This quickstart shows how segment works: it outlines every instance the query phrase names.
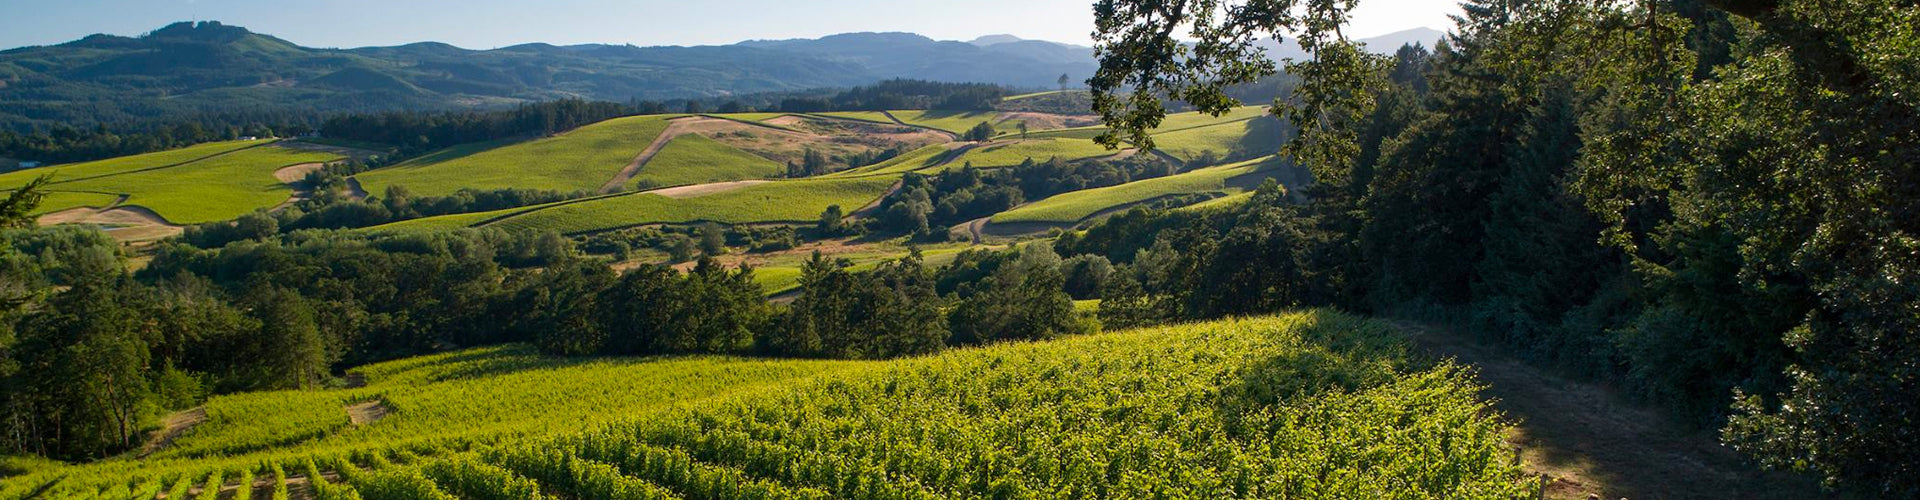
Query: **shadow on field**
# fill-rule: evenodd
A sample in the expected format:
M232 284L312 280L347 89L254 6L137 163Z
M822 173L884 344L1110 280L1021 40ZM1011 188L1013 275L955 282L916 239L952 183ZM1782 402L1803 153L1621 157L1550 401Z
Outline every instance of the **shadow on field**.
M1609 387L1566 379L1523 361L1503 349L1461 333L1399 321L1398 325L1420 350L1438 358L1450 358L1476 369L1479 381L1487 386L1482 396L1495 400L1495 408L1515 423L1506 441L1519 449L1528 472L1550 477L1546 498L1585 499L1589 497L1643 499L1799 499L1834 498L1805 476L1762 471L1716 441L1710 430L1690 430L1662 412L1635 404Z

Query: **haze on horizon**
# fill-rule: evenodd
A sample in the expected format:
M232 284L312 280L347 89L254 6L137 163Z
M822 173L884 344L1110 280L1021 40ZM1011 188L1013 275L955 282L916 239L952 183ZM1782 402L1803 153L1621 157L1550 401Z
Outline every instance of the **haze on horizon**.
M513 1L499 0L420 0L416 1L320 0L301 2L267 2L235 0L0 0L0 49L61 43L97 33L136 36L177 21L210 20L240 26L311 47L364 47L435 41L478 50L534 42L559 44L714 45L756 39L811 38L845 32L888 31L912 32L943 40L970 40L982 35L999 34L1085 45L1091 42L1093 0L980 0L969 2L941 2L922 0L827 0L807 3L782 0L711 0L691 2L592 0ZM1456 0L1361 0L1347 33L1359 39L1419 27L1445 30L1453 26L1447 15L1460 11Z

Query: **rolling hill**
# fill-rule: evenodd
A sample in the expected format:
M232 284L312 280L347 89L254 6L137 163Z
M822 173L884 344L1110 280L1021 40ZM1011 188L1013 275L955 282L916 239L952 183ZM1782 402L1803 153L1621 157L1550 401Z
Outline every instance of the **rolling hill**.
M438 43L346 49L313 48L216 22L176 23L137 37L98 34L63 44L0 50L0 128L97 123L184 116L212 112L311 111L323 112L458 108L573 97L608 100L696 98L748 93L855 86L898 77L1048 87L1060 73L1091 74L1091 57L1063 60L1054 54L940 41L905 33L850 33L809 40L753 41L730 45L643 47L601 44L566 46L527 44L488 50L471 50Z
M118 207L143 209L159 216L159 223L190 224L231 219L253 210L275 207L296 194L288 181L305 174L291 171L345 159L339 154L295 148L269 139L210 143L166 151L105 160L16 171L0 175L0 188L14 188L44 174L52 178L46 189L52 194L38 207L38 213L65 216L57 213L85 207L100 209ZM89 222L82 213L74 222Z

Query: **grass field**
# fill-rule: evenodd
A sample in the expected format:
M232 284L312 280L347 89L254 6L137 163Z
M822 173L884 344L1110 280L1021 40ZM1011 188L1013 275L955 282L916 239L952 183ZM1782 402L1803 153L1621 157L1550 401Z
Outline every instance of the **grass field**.
M78 207L107 208L119 199L119 195L102 193L80 192L47 191L42 199L42 203L33 211L34 215L49 213Z
M1003 144L993 144L972 149L947 165L944 169L955 169L969 163L976 167L1004 167L1017 165L1029 159L1039 163L1055 158L1065 161L1108 156L1120 153L1088 140L1080 139L1052 138L1008 141Z
M1003 102L1044 96L1069 92L1064 90L1053 90L1051 91L1046 91L1015 95L1006 96L1001 99Z
M514 230L552 230L567 234L583 233L657 223L717 222L722 223L804 222L814 221L829 205L837 205L850 212L879 198L898 179L888 176L836 179L783 180L689 198L673 198L647 193L637 193L599 198L588 201L564 204L511 217L489 225Z
M699 134L685 134L674 138L644 164L627 186L630 188L643 183L659 187L766 178L785 173L785 165L757 156Z
M148 208L175 224L190 224L230 219L251 211L280 204L293 194L292 188L275 179L273 172L283 167L297 164L335 161L342 158L335 154L294 150L271 145L255 143L219 143L219 148L207 145L168 152L79 164L56 173L73 177L59 177L46 188L51 192L36 212L45 213L78 207L105 207L121 194L129 196L125 204Z
M899 156L871 165L832 173L820 177L853 177L874 175L899 174L926 169L939 163L952 150L943 144L935 144L904 153Z
M1155 147L1177 158L1190 161L1209 152L1216 158L1225 157L1236 151L1242 152L1241 158L1260 156L1277 152L1285 138L1277 120L1266 119L1251 119L1154 134Z
M168 168L131 172L57 184L51 188L123 193L130 196L126 204L149 208L176 224L189 224L230 219L257 209L271 207L286 200L292 193L292 189L275 178L273 172L283 167L297 164L334 161L340 159L338 155L288 149L271 146L264 146L240 150Z
M595 190L626 166L667 127L667 120L675 115L649 115L613 119L585 126L556 136L518 142L463 145L391 166L362 173L356 176L370 193L380 194L390 185L404 185L416 195L428 196L449 194L462 188L488 189L521 188L562 191Z
M990 220L995 223L1038 223L1073 224L1106 210L1130 205L1172 195L1207 193L1233 194L1246 190L1230 183L1237 178L1275 169L1282 165L1281 161L1273 157L1234 164L1200 169L1170 176L1142 180L1119 185L1065 193L1034 202L996 215Z
M1012 131L1012 123L1002 123L997 112L987 111L976 112L972 111L910 110L889 111L895 117L908 124L962 134L983 122L993 125L998 129L1004 127Z
M360 229L359 231L373 233L373 232L407 234L439 232L467 228L494 218L529 209L527 207L518 207L491 211L456 214L420 218L384 224Z
M1153 134L1165 134L1194 128L1211 126L1253 119L1265 115L1267 111L1265 106L1240 106L1232 109L1218 117L1198 112L1171 113L1163 120L1160 126L1152 130ZM1029 132L1029 138L1092 138L1108 130L1103 126L1090 126Z
M1534 498L1540 487L1525 477L1504 438L1505 429L1462 368L1414 360L1399 333L1385 323L1326 311L1189 324L1030 343L1014 343L887 362L761 361L726 358L552 359L516 347L476 349L364 367L369 385L363 388L221 397L207 403L209 421L154 457L44 470L0 485L0 498L14 499L64 476L43 498L123 496L173 485L185 496L193 485L272 470L327 470L339 475L321 482L286 486L297 495L322 486L321 498L730 498ZM347 425L342 406L377 399L393 407L387 418L362 426Z
M183 148L95 161L28 169L0 174L0 189L11 189L25 184L42 175L52 175L53 183L64 183L98 176L120 174L132 171L180 165L220 154L270 143L271 139L249 141L226 141L200 144Z

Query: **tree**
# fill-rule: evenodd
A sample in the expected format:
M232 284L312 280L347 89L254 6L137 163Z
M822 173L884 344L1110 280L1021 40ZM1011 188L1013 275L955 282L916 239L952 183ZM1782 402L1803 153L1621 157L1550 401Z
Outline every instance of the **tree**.
M699 249L703 256L716 256L725 254L727 250L725 230L716 223L708 223L701 226L698 231Z
M849 272L847 261L827 259L817 252L803 267L801 294L788 309L781 322L762 342L763 350L777 354L793 356L816 356L851 359L878 359L934 352L943 346L948 333L939 311L940 301L934 291L933 280L921 263L919 252L914 251L907 257L863 273Z
M1022 247L1015 261L1000 266L981 282L970 285L950 313L949 321L953 342L960 344L979 344L1007 340L1042 340L1075 333L1084 333L1088 329L1078 320L1071 298L1063 290L1064 278L1060 271L1060 258L1046 245L1030 245Z
M845 216L840 206L836 204L828 207L823 211L816 225L816 230L822 237L830 237L842 235L845 228Z
M326 346L317 324L313 308L298 294L283 288L271 287L264 290L256 290L248 293L252 315L261 327L254 339L257 344L252 356L259 361L253 375L257 389L280 389L289 388L306 389L319 387L327 377L328 358Z
M33 211L38 208L45 194L43 189L51 180L51 175L42 175L13 190L4 200L0 200L0 228L11 228L30 227L34 224Z
M1069 75L1064 73L1058 77L1057 82L1062 92L1063 91L1067 90L1072 81Z
M978 142L983 142L991 139L996 131L990 123L982 121L969 129L961 136L963 140Z
M1029 127L1025 120L1017 122L1017 128L1021 135L1022 140L1028 139Z

